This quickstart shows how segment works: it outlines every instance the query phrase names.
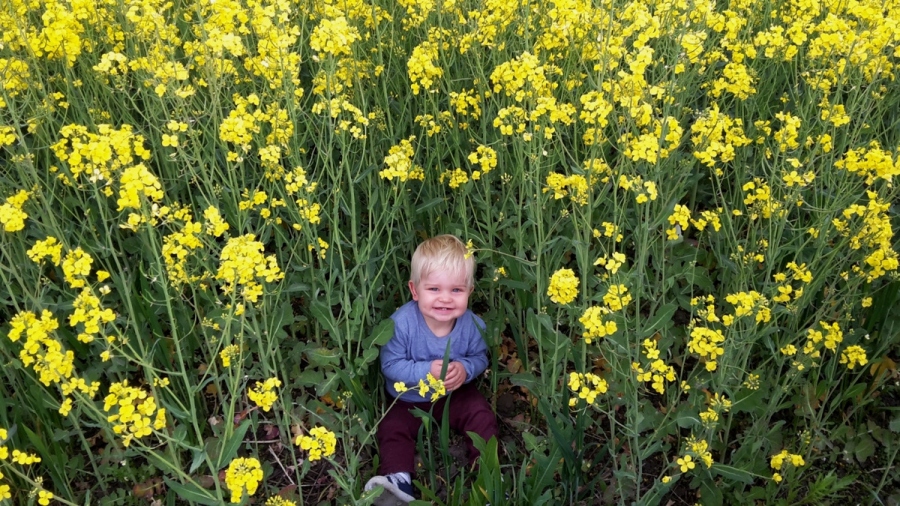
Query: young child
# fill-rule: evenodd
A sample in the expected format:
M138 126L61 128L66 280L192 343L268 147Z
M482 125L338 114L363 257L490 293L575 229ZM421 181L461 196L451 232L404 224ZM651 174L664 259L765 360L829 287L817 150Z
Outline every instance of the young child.
M368 491L380 485L385 488L384 498L389 493L405 503L415 499L411 479L414 469L415 446L421 419L413 415L412 409L432 410L436 419L441 421L444 409L449 410L450 427L464 433L472 430L486 440L498 434L496 418L488 403L472 382L488 365L487 347L481 335L485 327L484 321L468 309L468 299L474 288L475 259L467 255L466 246L454 235L442 235L427 240L419 245L412 258L409 288L413 299L399 308L391 317L395 324L394 336L380 351L381 365L390 397L401 397L390 409L378 427L377 436L381 462L378 476L371 478L364 487ZM435 378L443 378L447 395L436 400L419 395L417 385L430 374ZM467 436L468 463L474 464L480 454ZM399 382L410 389L399 395L394 385ZM445 373L443 359L449 345L449 355Z

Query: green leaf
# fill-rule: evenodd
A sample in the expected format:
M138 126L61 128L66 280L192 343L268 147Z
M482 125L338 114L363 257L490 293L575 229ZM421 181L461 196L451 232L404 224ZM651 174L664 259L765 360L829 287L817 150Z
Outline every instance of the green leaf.
M900 433L900 416L898 416L890 421L888 426L890 430L891 431L895 433Z
M193 453L193 457L191 465L188 472L193 474L197 470L206 458L206 451L194 450Z
M642 330L642 337L645 338L654 334L656 332L672 326L672 317L678 306L672 302L659 307L649 322Z
M858 398L863 394L867 386L867 384L859 383L845 390L842 396L842 401L844 401Z
M306 356L311 365L315 367L338 366L341 360L341 351L336 349L322 348L310 348L305 351Z
M164 480L168 488L172 490L182 499L192 504L201 504L213 506L221 505L221 501L217 499L196 485L192 484L183 485L167 477Z
M863 463L875 453L875 444L871 437L867 434L862 434L858 439L854 452L855 456L860 463Z
M306 367L299 375L295 376L295 381L298 386L314 386L320 384L324 379L324 371L310 367Z
M514 290L528 290L532 287L524 282L506 278L501 278L498 282L499 285L504 286L510 288Z
M721 490L715 484L708 480L704 480L701 485L700 489L704 504L723 504L723 498Z
M239 448L243 441L245 435L250 426L250 419L245 419L228 440L224 442L217 464L217 469L221 469L227 464L231 462L237 454Z
M366 373L366 368L371 364L376 361L379 355L379 350L376 348L369 348L364 351L362 356L356 358L355 363L356 369L360 375Z
M712 468L715 473L727 479L747 484L753 483L754 477L749 471L726 465L715 463Z
M685 277L689 283L701 287L705 292L711 293L715 291L715 288L710 278L707 273L699 268L693 268L685 272Z
M446 199L438 197L439 198L434 198L416 208L415 213L417 215L425 211L435 207L443 203Z
M539 399L539 410L544 415L548 428L549 428L557 447L561 452L566 462L570 465L576 461L576 457L571 445L572 441L572 430L571 426L560 422L554 414L553 409L548 401L544 396Z
M535 452L539 450L540 444L538 440L534 435L529 432L524 432L520 435L522 435L525 442L526 449L530 452Z
M331 371L326 377L325 381L317 385L316 392L316 397L322 397L331 392L334 386L338 382L339 378L338 375Z
M679 409L676 415L675 421L679 428L688 428L702 425L701 422L696 413L687 406L683 406L683 409Z
M369 337L365 341L365 347L370 348L374 346L385 346L394 334L394 322L392 319L388 318L379 323L372 331Z
M533 393L537 393L540 387L540 382L532 373L519 373L511 376L510 381L515 386L524 387Z
M340 336L334 316L332 314L330 306L317 299L312 301L309 307L310 314L329 332L331 338L336 342L340 342L339 338Z
M285 326L292 325L294 318L293 310L289 301L285 301L272 315L272 319L271 328L277 330Z
M526 326L530 334L540 345L545 350L549 353L557 353L570 344L570 340L563 336L553 327L553 323L549 315L545 314L536 314L533 310L529 309L526 319Z

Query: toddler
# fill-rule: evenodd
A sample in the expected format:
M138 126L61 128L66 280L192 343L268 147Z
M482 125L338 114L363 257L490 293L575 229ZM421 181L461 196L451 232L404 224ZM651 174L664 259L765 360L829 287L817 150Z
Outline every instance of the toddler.
M488 403L472 382L488 366L488 350L481 334L486 324L468 308L468 299L474 288L474 258L467 254L466 246L454 235L442 235L427 240L419 245L412 257L409 287L412 300L400 307L391 317L395 325L393 337L380 351L381 365L389 395L394 398L401 397L392 406L378 427L377 434L381 462L378 476L371 477L364 490L371 490L380 485L389 493L405 503L415 499L411 476L414 471L414 459L416 440L421 422L412 412L416 407L432 414L441 421L444 410L448 410L450 427L463 433L471 431L488 440L498 433L496 418ZM437 399L420 396L416 386L430 374L435 378L442 378L447 394ZM475 463L480 454L467 436L467 450L470 465ZM394 386L400 382L410 389L399 394ZM447 363L443 361L445 354L449 356Z

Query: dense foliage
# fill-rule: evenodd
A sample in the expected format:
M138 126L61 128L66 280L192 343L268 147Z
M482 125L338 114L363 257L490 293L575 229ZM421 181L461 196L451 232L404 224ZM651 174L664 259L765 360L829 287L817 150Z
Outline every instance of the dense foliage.
M663 503L674 500L712 504L817 502L844 494L866 502L900 486L896 377L898 266L894 175L900 175L899 3L862 1L476 0L7 0L0 9L0 296L0 503L125 504L177 499L198 504L371 503L361 489L378 462L373 432L387 406L376 356L392 330L384 320L407 299L408 259L421 238L449 232L465 240L479 263L472 308L486 320L493 364L479 385L498 409L504 435L477 471L454 469L450 434L430 423L420 445L424 467L416 478L424 499L446 504Z

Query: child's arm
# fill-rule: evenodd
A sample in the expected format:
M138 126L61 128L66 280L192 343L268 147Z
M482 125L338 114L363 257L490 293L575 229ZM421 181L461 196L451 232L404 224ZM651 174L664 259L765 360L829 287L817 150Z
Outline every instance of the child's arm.
M479 318L472 314L471 329L467 336L468 340L461 356L455 357L455 361L459 363L464 367L465 373L465 377L463 383L467 383L482 373L488 367L488 348L481 334L485 331L485 323Z
M417 361L409 358L409 334L397 324L394 335L380 350L381 368L387 382L390 387L398 381L410 386L417 384L420 379L424 379L431 370L432 365L431 361Z

